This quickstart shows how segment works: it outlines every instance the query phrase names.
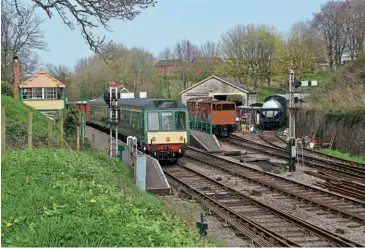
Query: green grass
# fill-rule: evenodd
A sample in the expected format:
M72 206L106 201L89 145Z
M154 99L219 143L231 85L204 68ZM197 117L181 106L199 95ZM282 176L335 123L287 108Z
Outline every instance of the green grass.
M136 189L130 179L129 170L119 162L100 153L85 152L57 149L41 148L37 149L13 151L4 153L2 159L2 246L34 247L41 246L45 247L78 246L88 247L99 246L209 246L215 246L217 242L207 239L200 239L196 230L187 229L185 222L174 216L165 208L163 203L153 196ZM97 203L90 203L93 198ZM10 222L12 227L6 227Z
M6 132L8 148L13 148L14 143L17 143L18 148L26 144L28 128L28 113L30 110L33 114L33 118L32 120L33 124L32 128L33 136L33 140L36 144L38 142L45 143L47 142L48 126L48 119L38 111L33 108L26 105L21 101L7 96L2 95L1 97L2 107L5 107L6 117ZM58 135L59 133L59 126L53 123L53 136Z
M318 81L319 85L320 84L322 80L323 81L327 80L331 75L332 74L328 71L324 72L320 71L315 73L303 75L297 77L298 80L306 81L310 80L314 81Z
M363 164L365 164L365 157L357 156L350 156L350 154L348 153L343 153L337 150L323 149L317 149L317 151L325 154L339 158L340 158L356 162Z
M275 94L284 94L286 93L285 90L270 88L257 88L256 91L256 101L259 102L263 102L267 96L269 96Z

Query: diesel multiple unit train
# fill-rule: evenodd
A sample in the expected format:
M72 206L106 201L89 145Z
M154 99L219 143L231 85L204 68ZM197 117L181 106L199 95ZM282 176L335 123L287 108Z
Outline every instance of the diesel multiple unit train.
M186 106L175 100L163 99L137 98L132 98L128 99L119 99L118 104L120 115L120 121L118 125L118 137L126 143L127 136L135 136L138 141L138 149L154 157L160 161L165 161L176 162L181 157L188 148L190 137L190 132L188 111ZM92 125L107 129L110 127L105 121L108 116L108 105L103 98L98 98L90 102L89 111L89 116L87 116L87 122Z

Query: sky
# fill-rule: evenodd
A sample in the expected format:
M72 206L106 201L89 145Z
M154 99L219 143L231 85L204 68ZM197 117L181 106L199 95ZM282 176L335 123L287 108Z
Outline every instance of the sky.
M295 22L300 21L310 20L315 12L319 12L321 5L328 0L157 0L155 7L143 10L133 21L114 20L110 22L110 32L102 28L96 29L95 34L101 36L105 35L108 40L112 40L117 43L121 43L128 47L143 47L157 56L166 46L172 47L177 42L185 38L199 46L208 41L218 42L223 33L239 24L265 24L274 25L279 32L286 33ZM83 39L78 25L72 30L66 26L59 17L55 15L50 20L42 10L38 10L37 14L46 21L40 26L44 32L44 38L47 43L47 51L39 51L40 65L44 66L48 63L68 66L72 69L78 59L87 57L93 54Z

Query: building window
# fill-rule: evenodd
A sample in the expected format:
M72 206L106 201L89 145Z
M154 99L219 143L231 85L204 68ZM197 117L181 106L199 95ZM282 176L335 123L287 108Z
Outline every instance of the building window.
M150 112L152 113L148 113L148 130L151 131L158 131L159 129L159 117L158 112Z
M63 89L61 88L23 88L23 99L63 99Z
M44 88L44 99L63 99L63 89L61 88Z
M42 99L42 88L24 88L23 91L23 99Z

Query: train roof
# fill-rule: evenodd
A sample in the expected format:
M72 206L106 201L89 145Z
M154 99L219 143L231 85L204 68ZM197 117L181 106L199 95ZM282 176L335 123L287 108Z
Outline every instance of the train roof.
M164 99L144 98L132 98L128 99L121 99L118 101L118 105L122 107L132 107L145 109L154 108L188 108L183 104L175 100L168 99Z
M210 100L204 100L198 103L209 103L207 104L214 103L227 103L234 104L234 102L227 101L223 100L214 99Z
M175 100L168 99L164 99L142 98L127 98L125 99L119 99L118 102L118 106L122 107L139 108L143 109L164 108L185 108L187 107L183 104ZM106 105L106 104L103 98L94 99L96 100L91 103L93 105Z

